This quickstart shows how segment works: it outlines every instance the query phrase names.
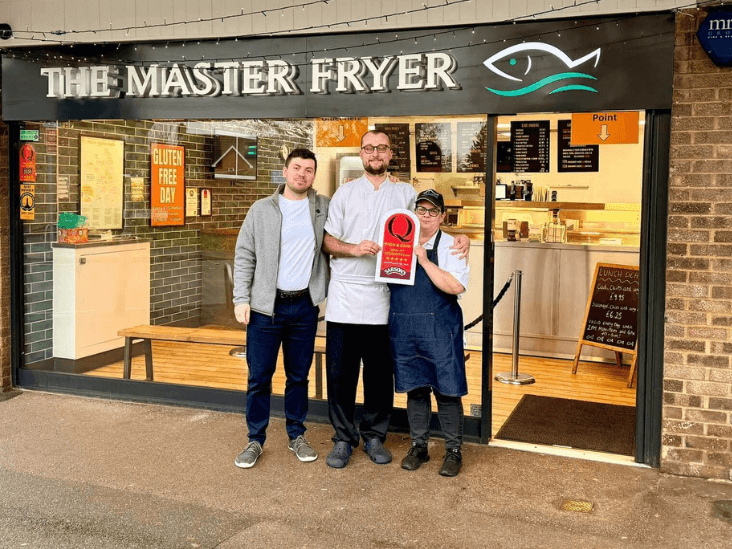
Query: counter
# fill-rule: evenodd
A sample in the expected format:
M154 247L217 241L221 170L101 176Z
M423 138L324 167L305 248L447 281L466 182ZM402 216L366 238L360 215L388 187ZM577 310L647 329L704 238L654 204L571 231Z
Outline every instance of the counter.
M522 292L520 342L520 352L526 355L573 358L597 262L631 265L639 265L639 249L621 246L557 244L525 242L496 242L495 247L494 280L494 296L498 293L514 270L522 270ZM471 240L469 289L461 299L465 324L471 322L482 313L483 295L483 262L484 240ZM512 344L514 285L512 286L494 310L494 352L510 352ZM614 353L584 345L582 357L588 359L614 360ZM469 346L481 346L483 326L481 322L466 334Z

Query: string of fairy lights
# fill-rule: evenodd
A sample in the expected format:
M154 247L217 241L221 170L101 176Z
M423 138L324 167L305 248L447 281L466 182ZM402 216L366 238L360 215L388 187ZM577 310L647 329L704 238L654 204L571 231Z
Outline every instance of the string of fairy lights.
M37 30L13 31L12 39L17 34L31 34L25 40L67 49L69 53L54 51L15 50L7 47L0 47L0 53L6 57L44 63L64 63L68 66L91 63L118 64L144 66L199 62L213 63L251 59L288 59L297 60L304 56L306 60L290 65L308 65L307 56L330 56L339 51L346 54L354 49L401 42L428 43L432 46L418 51L410 44L409 53L428 53L436 50L439 38L450 35L454 38L465 35L463 43L449 45L448 51L503 42L508 39L475 40L476 24L442 30L432 29L416 35L407 29L380 32L382 35L394 33L393 37L376 36L372 39L365 39L361 34L359 42L332 48L310 49L265 55L242 52L240 56L188 55L181 53L187 45L206 43L220 45L222 38L159 40L143 42L129 42L114 40L102 40L91 44L87 42L71 42L54 38L48 39L48 35L56 36L106 33L157 28L228 20L245 17L284 15L287 10L305 10L310 6L334 4L337 0L314 0L295 5L247 12L242 8L239 13L193 20L169 22L163 17L163 23L149 24L144 20L142 26L114 26L111 22L108 29L62 30ZM273 38L334 28L355 28L360 24L367 28L369 21L394 19L401 16L469 3L473 0L445 0L440 4L428 5L424 3L418 8L346 21L275 31L265 31L223 38L224 42L236 42L259 38ZM498 21L482 24L496 26L540 19L547 21L546 16L580 8L590 4L599 4L605 0L576 0L571 4L555 7ZM591 22L570 24L563 20L564 27L510 38L514 42L535 40L595 25L600 31L600 25L615 24L636 15L627 13L601 23ZM131 46L134 50L144 45L152 49L177 53L153 60L121 59L114 54L123 46ZM727 5L732 0L703 0L676 7L672 11L687 15L684 10ZM112 54L100 52L95 56L73 53L74 46L84 49L94 48L111 49ZM639 39L650 36L641 32Z

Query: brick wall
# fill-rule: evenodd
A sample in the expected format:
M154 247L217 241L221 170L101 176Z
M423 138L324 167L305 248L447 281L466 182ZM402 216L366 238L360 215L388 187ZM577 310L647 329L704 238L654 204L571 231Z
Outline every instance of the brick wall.
M65 211L79 213L80 195L79 175L80 135L123 140L125 144L124 173L124 229L112 231L117 234L132 235L151 242L151 323L199 325L202 305L202 230L239 229L252 202L272 193L271 172L281 169L280 146L312 146L311 123L294 121L283 131L278 122L248 121L224 123L201 123L138 121L80 121L58 124L27 123L25 128L41 130L41 140L37 145L36 212L34 221L24 223L25 364L33 364L53 358L52 243L56 241L58 212ZM212 216L187 217L183 226L150 227L150 146L152 142L183 146L185 150L185 178L187 187L204 187L212 190ZM214 152L210 129L222 126L229 130L258 137L258 165L257 180L248 182L214 179L212 168ZM133 201L131 195L131 177L142 177L144 182L144 201ZM57 174L69 177L69 198L57 203Z
M670 166L668 255L667 266L667 310L661 467L665 472L711 478L732 479L732 370L730 366L732 315L732 161L732 69L715 67L696 39L696 31L706 15L706 10L690 10L677 16L671 160Z
M9 235L10 231L9 216L9 202L11 198L9 193L8 154L8 127L0 121L0 392L10 390L11 380L10 341L10 268ZM2 86L0 80L0 94Z

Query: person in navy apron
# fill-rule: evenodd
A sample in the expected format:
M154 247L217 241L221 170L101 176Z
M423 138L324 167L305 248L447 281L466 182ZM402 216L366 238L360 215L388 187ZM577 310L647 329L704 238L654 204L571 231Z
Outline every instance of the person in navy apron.
M445 217L444 199L441 194L431 189L417 195L415 211L420 221L420 234L414 250L417 260L414 286L390 284L389 332L394 363L396 392L407 392L407 410L412 446L401 464L404 469L415 470L430 459L427 446L430 434L431 392L435 395L440 423L445 440L446 455L439 473L444 476L456 476L462 465L463 410L461 397L468 392L465 368L463 330L463 316L457 297L467 289L469 270L466 259L459 259L448 251L454 239L438 228Z

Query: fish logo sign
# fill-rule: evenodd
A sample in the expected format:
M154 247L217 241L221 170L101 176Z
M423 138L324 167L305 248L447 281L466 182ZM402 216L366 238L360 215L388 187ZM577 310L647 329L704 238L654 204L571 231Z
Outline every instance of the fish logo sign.
M482 63L491 71L505 79L522 83L525 79L506 73L495 65L507 59L510 68L519 66L519 60L525 56L525 61L521 64L526 66L522 76L527 76L532 68L532 61L531 52L541 52L551 54L561 60L570 70L594 58L594 68L598 64L601 51L601 47L578 59L574 60L557 47L541 42L529 42L515 45L502 50L487 59ZM536 82L514 90L502 90L486 87L487 90L497 95L507 97L513 97L525 95L552 84L572 79L578 79L597 80L594 76L582 72L566 71L548 76ZM588 85L568 84L552 89L551 94L568 91L585 91L597 93L596 89Z

